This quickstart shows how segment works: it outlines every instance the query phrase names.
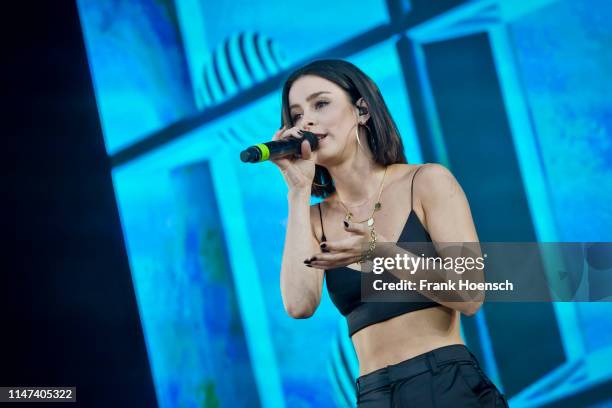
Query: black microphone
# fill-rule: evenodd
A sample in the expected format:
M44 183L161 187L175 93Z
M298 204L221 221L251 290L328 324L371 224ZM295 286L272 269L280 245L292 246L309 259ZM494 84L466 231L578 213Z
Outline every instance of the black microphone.
M305 140L309 141L311 151L315 151L318 147L318 138L314 133L306 131L299 131L303 138L298 138L291 136L286 139L257 144L252 146L241 152L240 157L241 161L244 162L259 163L267 160L279 158L296 154L301 154L301 143Z

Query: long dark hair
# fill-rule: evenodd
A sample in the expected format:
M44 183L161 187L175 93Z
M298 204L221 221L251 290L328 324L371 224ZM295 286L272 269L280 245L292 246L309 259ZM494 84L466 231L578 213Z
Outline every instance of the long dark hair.
M367 141L375 162L384 165L388 165L396 163L407 163L402 142L397 127L377 86L364 72L350 62L336 59L327 59L314 61L292 72L284 84L282 94L281 124L294 126L290 113L288 96L290 88L297 79L306 75L315 75L335 83L349 95L351 101L354 105L361 97L366 102L370 116L365 125L369 130L367 134ZM315 164L315 173L311 190L311 195L324 198L332 194L335 189L331 175L325 167Z

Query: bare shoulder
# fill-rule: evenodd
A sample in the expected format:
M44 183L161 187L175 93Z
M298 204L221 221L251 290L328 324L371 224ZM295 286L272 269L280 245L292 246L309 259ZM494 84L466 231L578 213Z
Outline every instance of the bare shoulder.
M437 166L444 167L435 163L415 164L396 163L389 166L389 173L391 176L390 183L396 183L406 191L410 191L413 178L418 170L418 179L422 179L422 173L428 172L431 178L431 172L441 171L435 168ZM429 168L434 167L434 170ZM416 182L415 184L415 190L416 188Z
M409 186L411 176L414 172L419 166L419 165L400 163L396 163L388 166L388 184L397 183L402 186Z
M417 199L420 203L443 198L448 198L461 192L461 188L455 177L449 169L443 165L438 163L427 163L419 165L414 174L415 179L413 184L415 201Z

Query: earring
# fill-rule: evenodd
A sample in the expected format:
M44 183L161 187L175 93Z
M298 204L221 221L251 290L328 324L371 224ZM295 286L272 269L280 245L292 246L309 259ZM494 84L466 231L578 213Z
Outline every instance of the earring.
M358 147L362 149L363 151L363 148L360 141L359 134L358 130L360 125L363 126L365 126L367 129L367 125L364 125L358 122L356 128L356 138L358 145Z
M331 184L330 181L332 180L327 180L329 181L324 184L322 184L316 183L313 179L312 184L314 184L316 186L320 187L324 187Z

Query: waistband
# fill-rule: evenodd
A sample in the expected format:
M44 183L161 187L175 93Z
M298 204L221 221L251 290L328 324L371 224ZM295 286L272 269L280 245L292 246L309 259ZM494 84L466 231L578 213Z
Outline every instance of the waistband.
M452 345L444 346L416 356L398 363L384 367L359 377L356 381L356 390L358 395L389 384L400 379L406 379L418 375L427 371L431 371L436 374L439 366L455 362L472 362L478 364L477 359L465 345L461 344L454 344Z

